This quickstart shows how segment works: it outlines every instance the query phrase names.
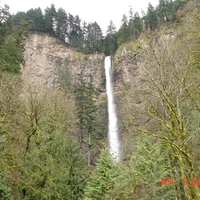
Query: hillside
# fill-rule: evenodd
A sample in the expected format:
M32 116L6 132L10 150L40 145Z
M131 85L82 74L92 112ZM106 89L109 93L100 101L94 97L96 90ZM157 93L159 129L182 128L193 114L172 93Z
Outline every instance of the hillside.
M108 152L107 131L108 122L106 89L105 85L106 81L104 67L105 54L96 52L92 54L85 54L66 44L56 37L52 37L49 33L31 32L25 41L24 52L24 63L21 62L21 73L15 73L5 70L1 70L0 75L0 170L0 199L71 199L134 200L159 200L163 199L180 200L199 200L200 170L199 148L200 142L199 130L200 108L199 62L200 54L200 6L198 1L189 1L181 9L177 10L175 20L167 20L151 31L151 28L143 30L137 37L130 37L120 45L112 56L113 64L113 79L115 99L117 107L122 158L119 162L115 162ZM10 66L0 62L0 69Z

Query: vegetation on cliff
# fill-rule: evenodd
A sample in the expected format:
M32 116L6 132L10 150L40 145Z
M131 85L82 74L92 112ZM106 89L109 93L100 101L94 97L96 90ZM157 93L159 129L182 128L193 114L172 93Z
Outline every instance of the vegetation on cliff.
M4 7L0 7L0 70L3 71L7 71L17 73L19 73L21 64L24 64L24 61L23 54L25 50L24 48L24 44L25 38L28 34L28 30L30 26L30 21L21 21L18 25L14 26L12 23L11 16L9 12L9 8L10 7L6 6Z
M200 141L199 130L200 104L199 75L200 57L200 9L199 1L190 1L176 14L177 20L173 21L175 15L167 14L172 12L171 7L168 11L163 6L159 13L166 22L158 31L156 26L160 23L158 18L155 24L146 25L150 31L145 31L133 38L138 38L137 43L133 40L123 44L123 49L128 49L122 58L140 67L142 76L141 85L134 87L130 84L124 84L124 90L118 94L118 112L120 119L120 130L123 147L122 151L123 159L118 163L114 163L106 147L106 128L102 129L99 125L98 112L102 105L99 101L93 83L92 77L83 77L81 73L75 89L70 82L68 66L61 67L58 76L58 87L47 88L43 86L27 85L19 74L12 72L19 72L19 64L23 63L23 43L26 30L15 26L7 26L11 16L6 7L1 10L4 16L1 20L0 29L2 37L0 39L0 52L6 51L6 47L13 47L7 53L8 57L3 57L4 53L0 53L0 182L0 199L42 199L75 199L117 199L158 200L162 199L195 200L199 199L200 171L199 149ZM111 21L110 30L110 40L116 40L113 34L115 30ZM167 5L182 4L182 1L167 1ZM69 39L75 46L76 41L75 35ZM47 8L48 16L56 13ZM151 20L155 17L150 5ZM98 151L99 142L105 149ZM15 47L19 48L19 57L14 54L18 52ZM51 26L47 26L49 31L54 31ZM52 26L51 18L46 16ZM28 23L23 23L23 27L27 27ZM135 22L140 19L135 15ZM125 23L124 30L128 30ZM104 121L107 116L104 112ZM5 46L6 42L11 45ZM123 41L122 37L119 42Z
M54 4L46 8L44 14L40 8L35 9L31 9L26 12L19 12L12 16L12 21L15 25L22 21L26 20L30 20L33 22L30 31L37 31L47 33L51 35L59 38L72 47L76 48L76 50L86 53L104 52L107 56L108 55L114 54L117 48L130 37L138 38L141 33L146 30L154 30L158 28L162 23L177 20L176 11L184 5L189 0L177 0L173 1L165 0L160 0L158 5L155 9L149 2L147 13L142 17L137 13L139 12L133 13L132 7L129 12L129 16L123 15L120 29L117 31L115 25L111 21L109 26L107 30L106 36L104 36L100 27L97 22L87 24L83 19L80 19L78 15L74 16L67 12L62 8L56 9Z

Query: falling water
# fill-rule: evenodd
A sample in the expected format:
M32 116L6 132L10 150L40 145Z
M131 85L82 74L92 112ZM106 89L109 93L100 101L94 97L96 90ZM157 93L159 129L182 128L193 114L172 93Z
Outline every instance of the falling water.
M112 65L111 56L109 56L105 58L105 67L106 81L106 85L108 104L108 113L109 121L108 132L108 136L110 148L110 152L113 156L116 161L119 161L120 159L120 145L118 135L117 117L116 112L113 92L112 77Z

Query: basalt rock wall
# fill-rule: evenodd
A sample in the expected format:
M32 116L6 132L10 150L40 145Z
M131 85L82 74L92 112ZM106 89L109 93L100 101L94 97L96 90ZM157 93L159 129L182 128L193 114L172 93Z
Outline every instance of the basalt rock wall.
M78 75L82 69L86 78L87 78L89 74L92 74L94 79L94 83L97 89L101 92L105 93L105 77L104 64L105 54L91 54L87 55L76 51L70 48L57 39L46 34L36 33L31 33L26 42L26 50L24 54L25 61L25 65L22 69L22 77L30 83L47 85L45 86L50 87L55 84L55 79L58 74L58 68L61 66L67 66L69 70L72 83L74 84L77 80ZM141 73L140 69L139 64L136 59L136 54L131 50L127 50L127 47L121 47L118 51L114 57L114 87L115 92L116 92L122 89L124 85L138 85L141 80Z
M85 77L87 78L89 74L92 74L94 79L94 83L98 90L102 90L104 87L103 81L103 77L105 77L104 66L104 54L93 54L87 55L73 50L62 43L57 39L50 36L46 34L37 33L33 33L29 35L29 36L26 42L26 50L24 54L25 61L25 65L22 69L22 77L30 83L43 84L49 87L55 84L55 79L58 74L58 68L61 66L67 66L69 70L72 82L75 83L77 79L78 75L83 70Z

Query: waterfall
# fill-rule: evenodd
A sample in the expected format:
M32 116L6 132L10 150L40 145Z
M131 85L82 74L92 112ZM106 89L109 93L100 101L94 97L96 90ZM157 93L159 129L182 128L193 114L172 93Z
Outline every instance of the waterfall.
M105 59L105 65L106 83L106 87L108 103L108 116L109 120L108 131L108 137L110 149L110 152L115 160L118 161L120 160L120 144L118 134L117 116L115 106L113 90L112 77L112 65L111 56L107 56Z

